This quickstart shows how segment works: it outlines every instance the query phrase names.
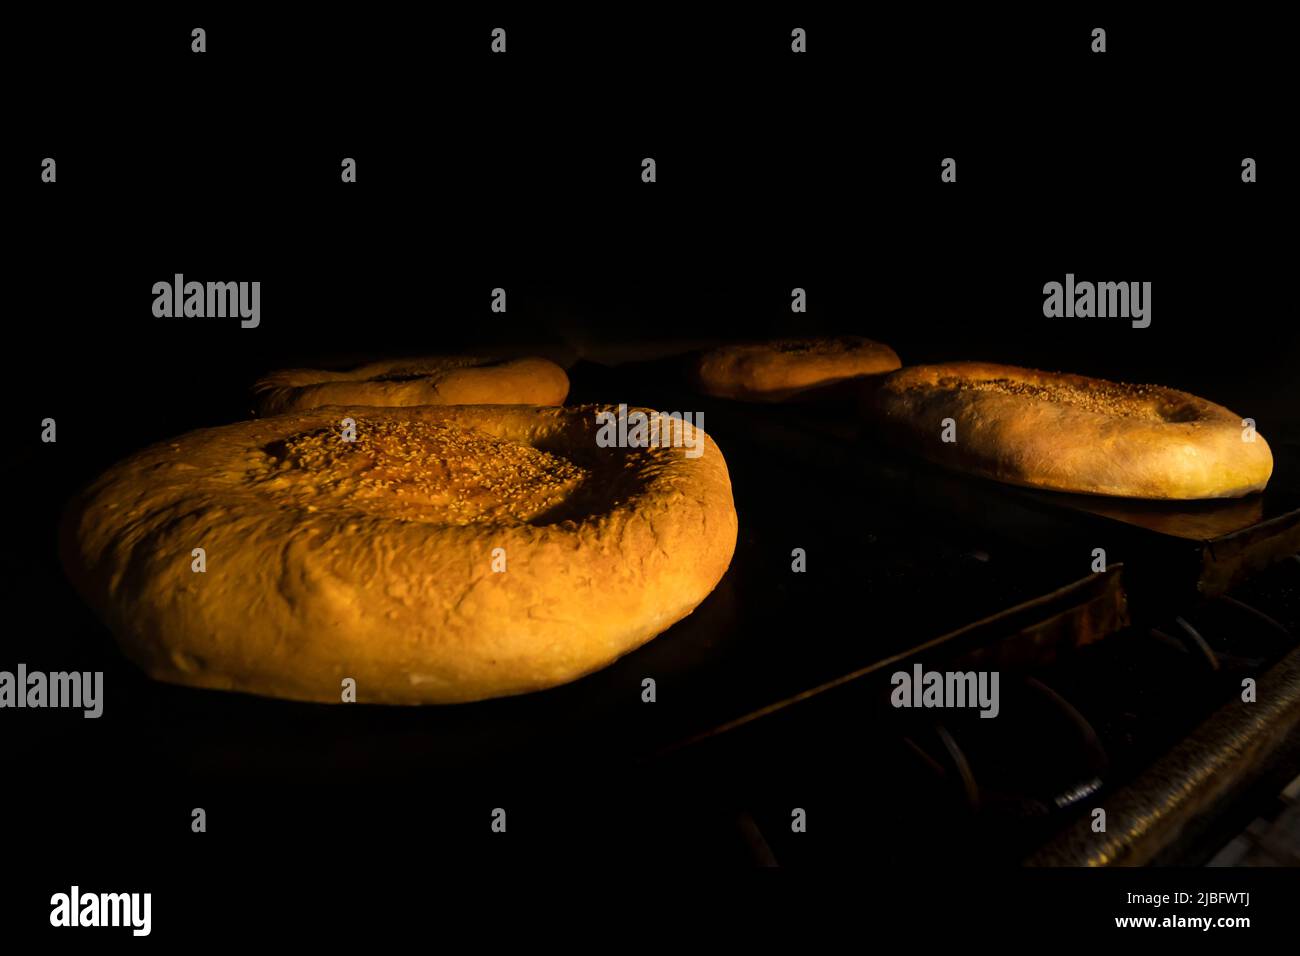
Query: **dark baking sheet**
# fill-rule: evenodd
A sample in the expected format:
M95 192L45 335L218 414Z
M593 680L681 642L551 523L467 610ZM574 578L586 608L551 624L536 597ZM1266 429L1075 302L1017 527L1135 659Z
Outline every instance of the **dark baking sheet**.
M893 491L955 511L963 517L1030 541L1055 538L1063 549L1074 549L1081 561L1091 561L1092 548L1103 547L1109 563L1120 562L1126 566L1126 587L1139 608L1145 605L1154 613L1201 596L1220 595L1259 571L1300 551L1300 447L1281 443L1274 445L1275 472L1264 492L1222 501L1160 502L1031 490L975 478L926 463L877 444L864 430L864 467Z
M1173 593L1192 591L1208 596L1222 594L1257 571L1300 551L1300 448L1289 444L1274 444L1274 473L1263 493L1221 501L1191 502L1144 502L1071 495L1035 495L1047 505L1075 513L1081 521L1110 528L1121 541L1122 556L1134 569L1139 583L1162 584Z
M705 400L682 385L671 362L616 368L580 365L572 370L575 402L595 394L668 410L704 411L704 426L726 454L741 525L736 555L719 587L691 616L614 665L567 686L520 697L459 706L415 709L306 705L158 685L136 677L138 700L170 716L166 732L185 736L184 761L195 772L282 774L294 777L351 768L408 770L413 767L513 766L563 758L621 760L652 753L789 696L984 621L968 634L988 643L1048 621L1059 630L1062 612L1096 600L1099 591L1088 570L1046 541L1034 549L885 493L860 476L855 417L837 405L808 422L807 411ZM792 548L807 551L808 573L791 572ZM655 679L657 702L642 702L642 681ZM1014 609L1006 624L986 621ZM1107 601L1123 600L1117 587L1108 589Z
M67 588L58 613L111 675L115 718L133 723L142 748L186 774L326 780L348 770L406 775L468 767L499 770L571 759L598 766L645 756L807 690L952 635L1018 656L1044 655L1117 626L1124 596L1117 580L1099 582L1076 551L1061 547L1060 537L1023 535L938 505L928 497L899 493L863 441L855 411L842 403L798 408L705 400L684 384L675 361L612 368L581 363L571 370L574 402L597 399L704 413L704 427L725 452L741 525L735 559L716 591L688 618L616 664L567 686L521 697L448 707L412 708L310 705L168 686L147 680L118 655L107 633ZM808 573L791 572L792 549L806 549ZM656 703L642 702L644 679L656 680Z
M1196 597L1220 595L1265 568L1300 552L1300 444L1285 435L1272 437L1274 471L1265 491L1240 498L1211 501L1165 502L1033 490L987 480L929 463L881 442L851 398L771 406L754 425L774 447L791 442L810 456L841 455L863 482L889 498L905 498L917 508L949 513L955 521L1013 539L1029 549L1051 544L1061 551L1075 554L1082 567L1091 567L1092 548L1105 548L1108 562L1126 565L1126 588L1139 605L1148 605L1154 614ZM689 393L684 360L658 363L655 374ZM721 403L714 419L747 414L737 403Z

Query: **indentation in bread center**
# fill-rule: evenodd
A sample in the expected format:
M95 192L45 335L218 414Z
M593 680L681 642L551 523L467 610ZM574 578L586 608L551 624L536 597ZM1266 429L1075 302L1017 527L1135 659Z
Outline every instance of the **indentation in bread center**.
M1007 378L974 379L962 378L943 378L938 382L941 387L968 392L994 393L1066 405L1108 417L1131 418L1162 423L1184 421L1196 417L1193 410L1169 406L1161 390L1154 386L1101 382L1094 386L1084 387L1062 382L1045 384Z
M447 525L486 523L533 523L569 502L587 483L592 473L561 455L444 422L357 420L355 441L344 441L339 427L322 428L296 434L269 444L249 478L258 490L275 498L282 505L310 510L345 510L389 518Z

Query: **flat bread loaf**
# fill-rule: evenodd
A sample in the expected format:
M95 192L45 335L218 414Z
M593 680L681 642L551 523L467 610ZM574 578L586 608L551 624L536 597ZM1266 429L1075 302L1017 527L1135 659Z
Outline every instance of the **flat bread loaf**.
M270 373L253 385L258 414L269 415L329 405L405 406L424 405L493 404L562 405L570 387L564 368L544 358L497 359L465 356L432 356L374 362L348 371L289 369Z
M886 377L867 399L868 413L889 435L933 462L1013 484L1070 492L1149 499L1200 499L1238 497L1264 489L1273 469L1269 445L1232 411L1193 395L1155 385L1126 385L1093 378L976 362L959 362L905 368Z
M858 336L841 336L832 338L787 339L722 346L703 353L696 362L694 376L697 385L704 393L717 397L756 402L779 402L816 397L834 387L865 376L877 375L900 367L899 358L889 346Z
M126 654L157 680L308 701L340 702L343 679L355 679L358 702L418 704L470 701L549 688L602 668L690 614L723 577L734 551L738 526L727 468L720 450L706 435L689 458L681 447L611 448L597 446L596 407L427 406L411 408L329 407L196 431L139 452L103 474L69 509L63 528L63 556L70 578L113 631ZM355 424L355 440L344 441L345 418Z

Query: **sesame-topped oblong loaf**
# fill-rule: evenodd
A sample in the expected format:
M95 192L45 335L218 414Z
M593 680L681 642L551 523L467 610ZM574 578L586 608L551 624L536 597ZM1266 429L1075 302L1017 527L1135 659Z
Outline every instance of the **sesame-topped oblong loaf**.
M461 702L529 692L562 684L612 663L688 615L708 596L730 565L738 532L727 465L712 439L696 429L693 446L605 447L595 415L606 407L460 406L328 407L196 431L139 452L103 474L72 505L63 524L62 553L69 577L114 633L126 654L157 680L300 700L340 702L342 680L354 678L358 702L409 704ZM205 552L203 574L193 567L198 547Z
M571 385L563 368L547 359L538 357L503 359L468 356L429 356L379 361L345 371L290 369L270 373L253 385L258 414L268 415L329 405L404 406L423 405L488 404L562 405Z
M905 368L888 375L866 400L867 413L887 435L933 462L1017 485L1070 492L1149 499L1198 499L1238 497L1264 489L1272 471L1272 456L1267 442L1230 410L1188 393L1153 385L1126 385L1088 377L976 362L958 362Z

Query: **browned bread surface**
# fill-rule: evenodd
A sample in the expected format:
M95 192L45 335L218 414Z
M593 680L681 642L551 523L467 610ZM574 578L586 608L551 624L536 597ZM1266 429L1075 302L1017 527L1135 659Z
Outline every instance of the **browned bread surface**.
M874 375L900 368L899 358L889 346L858 336L841 336L832 338L789 339L729 345L713 349L700 356L694 370L696 383L704 393L718 397L759 402L778 402L807 396L831 386L865 376Z
M467 701L546 689L603 667L688 615L714 588L731 561L738 527L727 468L720 450L705 435L702 455L687 458L682 448L605 449L596 445L595 407L429 406L412 408L330 407L196 431L137 453L102 475L73 505L64 523L63 560L76 587L102 616L128 656L157 680L302 700L339 702L344 678L355 678L359 702L413 704ZM354 419L357 440L343 442L340 421ZM191 570L195 547L206 552L206 572Z
M269 415L330 405L408 406L417 405L496 404L562 405L570 385L564 369L547 359L532 357L506 360L466 356L435 356L380 361L342 372L306 369L287 369L268 374L253 386L259 414Z
M1071 492L1150 499L1192 499L1238 497L1264 488L1272 472L1272 455L1262 435L1246 442L1242 418L1225 408L1188 393L1153 385L1126 385L1093 378L977 362L958 362L905 368L886 377L868 399L869 414L889 433L931 461L1013 484ZM956 441L943 442L944 419L952 419Z

